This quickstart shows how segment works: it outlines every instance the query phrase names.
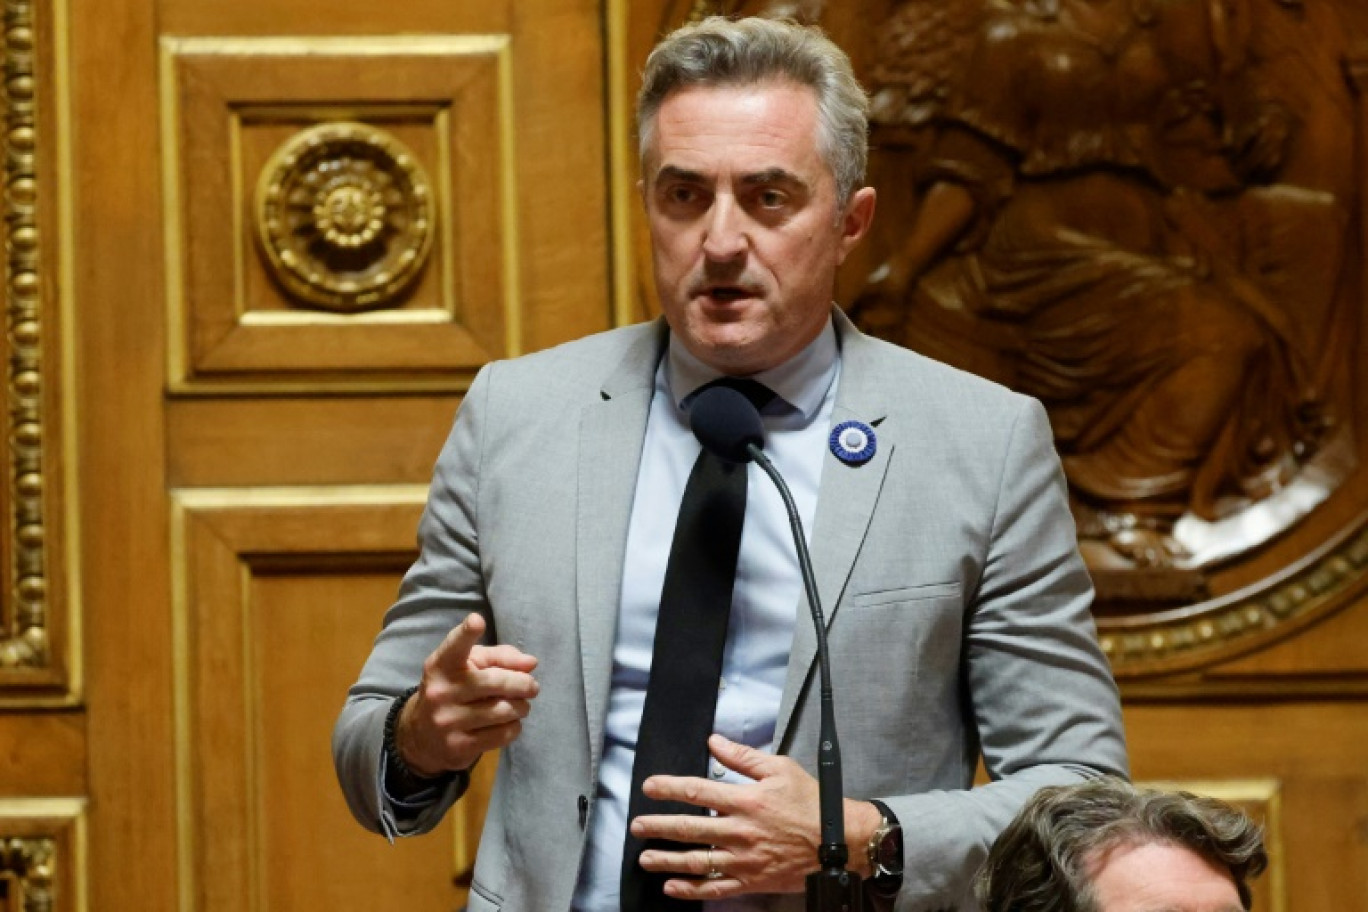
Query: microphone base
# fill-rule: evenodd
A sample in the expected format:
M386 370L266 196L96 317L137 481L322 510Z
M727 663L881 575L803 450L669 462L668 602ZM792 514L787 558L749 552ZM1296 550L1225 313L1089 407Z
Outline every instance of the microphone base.
M806 912L862 912L863 908L861 876L843 868L829 868L810 873L806 879Z

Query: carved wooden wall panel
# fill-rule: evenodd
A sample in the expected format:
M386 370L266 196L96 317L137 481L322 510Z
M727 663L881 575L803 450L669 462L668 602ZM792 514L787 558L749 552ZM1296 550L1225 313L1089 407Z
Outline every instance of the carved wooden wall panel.
M7 280L10 468L0 564L8 569L0 602L0 701L27 706L0 714L0 809L13 801L90 800L90 813L56 836L57 909L86 889L95 908L166 912L227 904L306 908L349 904L284 874L286 863L331 872L343 863L316 835L359 841L342 886L387 849L326 803L331 780L318 744L411 546L416 494L354 502L354 493L423 484L463 385L482 359L542 347L655 309L631 224L633 147L623 132L633 77L657 29L716 8L786 7L821 19L873 84L881 40L919 4L546 0L483 3L268 0L103 0L98 5L7 0ZM1189 601L1116 599L1101 619L1123 682L1136 776L1147 780L1276 782L1289 910L1368 907L1368 780L1363 698L1368 691L1368 599L1363 598L1364 408L1363 214L1368 163L1359 36L1368 36L1368 12L1349 0L1305 5L1267 0L1161 0L1164 15L1192 16L1191 7L1251 14L1251 26L1222 32L1224 59L1267 99L1293 112L1280 159L1258 140L1246 148L1262 182L1188 200L1200 216L1239 222L1203 242L1238 240L1239 268L1217 283L1226 295L1291 306L1290 328L1265 348L1300 352L1331 422L1316 449L1292 450L1291 484L1323 469L1325 497L1308 512L1285 514L1265 542L1198 567L1115 568L1134 592L1200 578L1206 594ZM924 196L922 150L883 138L875 162L883 233L843 278L842 301L868 295L868 276L898 248ZM403 848L433 907L448 907L459 839L455 833ZM993 373L1004 359L974 350L919 307L892 323L916 345ZM262 231L262 174L305 194ZM290 165L289 141L322 124L354 124L378 131L303 145ZM48 837L18 817L0 815L0 839ZM377 897L398 895L408 868L375 877ZM603 185L611 177L616 248L610 257ZM410 274L400 244L373 246L380 238L417 238ZM311 262L353 267L311 285ZM1132 21L1123 30L1143 46L1150 26ZM343 162L339 182L322 177L320 162ZM0 873L13 905L18 864ZM1211 135L1177 130L1200 151ZM367 908L410 907L381 897ZM605 59L618 79L604 92Z
M1252 0L1011 4L875 0L855 4L733 0L695 3L658 2L633 13L631 58L639 66L657 31L706 14L789 14L819 22L850 51L873 98L871 179L881 193L874 237L842 278L841 298L864 329L1035 395L1049 407L1072 490L1082 546L1097 583L1102 640L1120 677L1145 677L1199 669L1267 646L1361 599L1368 582L1367 370L1358 347L1368 309L1363 305L1364 49L1368 18L1354 5Z
M436 837L392 848L351 821L333 784L327 731L412 551L419 499L461 393L483 362L604 329L611 318L603 100L603 13L596 0L492 0L487 3L260 0L211 5L195 0L5 0L5 208L5 479L0 496L0 907L27 912L292 908L454 909L494 767L480 773L471 802Z
M889 8L864 66L873 92L881 179L909 186L911 205L885 215L882 260L858 285L851 314L874 331L1007 383L1046 401L1071 485L1082 546L1095 575L1104 645L1122 677L1196 669L1260 647L1356 600L1364 585L1363 455L1358 413L1366 378L1353 349L1362 317L1357 184L1338 177L1356 169L1357 91L1343 76L1352 52L1326 14L1293 4L1186 1L1158 4L1046 5L1037 10L952 4L939 19L915 1ZM1051 68L1066 59L1073 77Z
M171 159L167 192L178 219L168 224L172 377L176 388L199 392L219 382L289 378L294 386L335 387L362 374L373 388L376 379L453 384L487 361L521 349L516 198L520 189L513 161L509 36L495 34L379 39L313 38L166 38L163 43L163 129Z

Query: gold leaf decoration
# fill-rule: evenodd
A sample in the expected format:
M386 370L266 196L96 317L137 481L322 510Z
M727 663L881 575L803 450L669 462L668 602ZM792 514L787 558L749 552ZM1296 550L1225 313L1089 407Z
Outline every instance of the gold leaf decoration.
M259 177L256 198L257 239L274 277L297 302L345 314L395 305L419 276L431 250L435 223L432 184L414 154L400 140L372 125L350 122L330 122L307 128L287 140L273 155Z

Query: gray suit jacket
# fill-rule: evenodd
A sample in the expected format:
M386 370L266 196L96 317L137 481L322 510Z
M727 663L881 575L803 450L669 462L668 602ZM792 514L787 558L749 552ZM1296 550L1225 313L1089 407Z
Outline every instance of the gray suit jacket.
M902 822L906 844L906 875L896 910L969 909L968 886L996 834L1037 787L1127 770L1118 697L1090 617L1091 584L1077 550L1064 482L1043 408L1035 401L862 334L836 311L843 361L833 422L858 419L878 428L878 451L870 463L852 468L827 455L811 541L820 593L827 615L847 797L883 799ZM393 697L420 679L422 660L468 611L483 613L493 637L538 657L541 692L518 740L503 751L477 859L470 908L533 912L568 909L586 837L580 800L593 801L602 744L627 528L655 372L668 333L661 321L616 330L481 370L438 461L420 536L421 549L335 727L333 755L351 810L366 827L391 835L429 830L460 795L461 779L410 822L399 825L381 790L382 722ZM780 750L815 772L818 703L814 678L815 636L801 603L775 737ZM970 789L980 751L992 783ZM771 900L775 909L803 908L796 895Z

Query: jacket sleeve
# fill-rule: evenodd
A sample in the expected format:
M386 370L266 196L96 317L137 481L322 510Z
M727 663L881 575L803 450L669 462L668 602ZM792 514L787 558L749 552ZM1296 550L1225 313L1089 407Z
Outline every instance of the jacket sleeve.
M349 808L361 824L390 838L431 830L465 790L469 775L459 775L417 807L390 802L384 791L383 734L384 719L394 699L421 679L423 661L468 613L481 612L488 624L486 638L495 635L481 570L478 529L478 502L489 385L493 365L481 369L464 400L436 465L427 504L418 530L420 556L404 576L397 599L384 616L383 626L356 683L352 686L333 730L332 747L336 771Z
M1038 788L1105 775L1128 776L1128 771L1118 692L1098 643L1091 613L1092 585L1078 548L1063 475L1045 411L1037 401L1022 398L1028 405L1019 411L1002 457L997 501L979 583L968 604L964 634L962 677L966 703L976 728L989 783L964 791L940 791L884 798L902 825L905 848L904 885L893 907L899 912L925 912L948 908L977 908L970 899L972 880L997 835Z

